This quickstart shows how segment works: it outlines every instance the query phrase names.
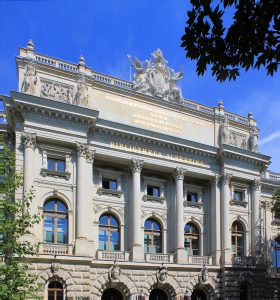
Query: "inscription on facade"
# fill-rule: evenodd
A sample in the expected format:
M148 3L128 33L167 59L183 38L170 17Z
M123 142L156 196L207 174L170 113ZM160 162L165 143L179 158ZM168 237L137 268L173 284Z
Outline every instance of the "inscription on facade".
M111 148L129 152L141 154L154 157L171 160L174 161L188 164L202 167L205 166L203 162L203 161L196 159L181 155L176 155L168 153L163 153L160 151L158 151L142 147L129 145L127 144L119 143L115 142L111 142L110 145Z

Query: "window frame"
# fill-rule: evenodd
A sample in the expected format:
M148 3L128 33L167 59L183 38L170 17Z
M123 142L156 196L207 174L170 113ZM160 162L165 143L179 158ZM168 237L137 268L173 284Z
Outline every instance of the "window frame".
M57 300L57 293L58 291L62 291L62 299L64 300L65 298L65 289L64 284L63 284L59 281L52 280L54 281L50 281L47 286L47 299L49 299L49 292L52 291L54 292L54 300ZM62 288L50 288L49 285L53 283L58 283L60 284Z
M121 251L121 225L119 220L117 216L116 215L109 212L104 212L106 213L102 213L99 218L98 231L98 250L101 251L110 251L108 252L117 251ZM100 249L100 241L99 237L101 229L101 227L103 231L105 227L106 229L107 235L108 241L107 239L108 249ZM118 232L118 249L111 250L110 248L111 244L111 240L110 235L111 232ZM104 216L109 216L108 221L108 225L101 224L100 221L101 217L103 217ZM110 225L110 218L113 217L116 221L118 225L119 226L114 226ZM114 229L117 228L117 231L111 229Z
M163 204L166 200L165 195L165 185L166 181L165 179L157 178L153 177L143 176L144 184L144 194L142 198L142 199L144 202L149 201L151 202ZM158 196L149 195L148 192L148 187L151 187L158 188L159 194Z
M201 238L201 233L198 226L192 222L188 222L185 224L184 231L184 246L186 251L188 251L186 245L186 238L188 237L190 241L189 244L190 242L189 254L187 255L194 256L199 256L201 251L200 252ZM193 232L187 233L186 230L186 226L189 225L194 228L196 228L197 233L195 235ZM198 243L197 249L198 253L196 254L193 253L193 240L197 240L197 245Z
M122 187L122 177L123 173L122 172L113 170L107 169L98 168L98 183L97 194L101 196L107 195L119 198L121 198L123 194ZM117 188L116 189L104 188L103 185L103 179L112 180L112 181L116 181Z
M244 257L245 255L245 232L243 224L240 222L235 220L232 224L231 227L231 247L232 255L235 257ZM237 230L237 228L239 224L242 230L243 231ZM238 249L242 249L241 254L242 255L238 255L239 253ZM232 244L233 239L233 237L235 241L235 245ZM235 251L233 251L233 245L234 247L235 249ZM241 236L241 240L239 243L239 240ZM235 231L233 227L233 225L235 227ZM241 248L240 246L241 244Z
M163 253L163 227L159 220L155 219L157 218L149 217L151 218L147 218L144 223L144 250L146 254L159 254ZM159 241L159 252L146 252L145 247L145 234L153 236L152 237L152 239L150 239L151 243L149 246L150 247L156 249L154 236L158 236L160 237ZM152 221L152 229L146 229L145 225L147 221ZM155 223L158 225L159 229L160 230L155 230L153 224Z
M42 216L43 214L43 243L50 244L64 245L68 245L69 243L69 209L67 205L64 201L59 198L52 197L54 198L52 198L47 199L44 203ZM58 219L67 219L67 232L66 236L67 238L66 243L59 243L57 240L58 233L57 231ZM54 222L53 238L53 242L52 242L45 240L45 221L44 217L47 216L53 218ZM45 205L51 201L55 201L55 209L53 210L47 210L45 209ZM68 212L64 212L57 210L58 206L58 202L60 202L66 207L67 211ZM64 217L59 217L62 215L64 215Z

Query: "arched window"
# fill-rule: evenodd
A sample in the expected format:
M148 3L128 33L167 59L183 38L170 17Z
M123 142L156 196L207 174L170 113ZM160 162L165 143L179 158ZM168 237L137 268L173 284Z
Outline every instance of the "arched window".
M48 300L63 300L63 287L61 283L57 281L53 281L49 283L48 288Z
M150 294L149 296L149 300L166 300L168 299L167 295L163 290L159 289L153 289Z
M280 272L280 237L279 235L276 239L272 240L271 244L272 246L272 263L274 268L276 268L277 272Z
M159 222L151 218L150 218L145 221L144 228L144 242L145 252L148 253L162 253L162 232Z
M232 225L231 240L232 238L232 251L234 256L244 256L244 235L243 226L237 221L235 221Z
M101 216L99 220L99 248L100 250L104 250L115 251L120 250L120 232L119 223L115 217L110 214L106 213Z
M101 300L123 300L123 296L122 296L121 292L116 289L112 288L105 290L102 295Z
M45 202L43 209L44 227L44 242L51 243L68 244L68 209L66 205L61 201L57 199L52 199Z
M188 255L199 255L199 231L196 225L195 225L191 223L187 223L184 230L185 240L184 245L185 243L185 248L187 251Z

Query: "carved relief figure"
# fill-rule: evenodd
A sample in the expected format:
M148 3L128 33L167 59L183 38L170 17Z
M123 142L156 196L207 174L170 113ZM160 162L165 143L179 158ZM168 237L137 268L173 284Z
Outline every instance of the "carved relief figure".
M21 92L32 94L34 95L36 93L37 77L37 72L33 62L31 61L26 65L25 69L24 78L21 88Z
M74 98L73 104L76 105L80 105L87 106L88 104L88 89L85 80L84 76L78 81L77 91Z
M220 145L227 144L229 143L229 136L228 119L226 118L224 118L223 122L220 127Z
M255 127L252 132L250 134L250 141L251 151L256 152L258 152L258 131Z
M182 96L181 89L176 86L176 82L181 79L183 74L182 71L176 73L174 70L170 69L167 65L168 62L164 59L162 51L159 49L152 53L153 61L146 60L145 65L142 64L140 60L135 57L132 59L129 55L128 57L132 66L136 72L134 75L133 84L133 89L142 93L161 98L168 101L172 101L179 102L182 100Z
M156 275L157 279L160 283L164 283L167 279L168 274L167 267L164 266L163 263L162 263L161 267L158 269Z
M198 276L198 279L201 284L207 282L207 281L209 277L208 269L204 263L203 267L200 272Z
M119 281L121 273L121 270L117 264L116 260L115 262L114 260L114 264L109 270L109 275L108 273L109 279L112 282L116 281Z
M56 83L47 81L43 81L41 85L41 89L40 96L46 98L63 102L70 103L72 102L73 94L73 89L71 86L63 85L59 83Z

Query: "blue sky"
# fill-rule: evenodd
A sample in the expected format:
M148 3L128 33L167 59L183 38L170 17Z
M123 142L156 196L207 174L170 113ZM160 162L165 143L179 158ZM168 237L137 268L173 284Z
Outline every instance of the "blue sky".
M25 47L29 38L32 38L35 45L35 51L73 62L78 62L80 54L84 55L87 65L100 72L116 76L125 79L129 79L129 64L127 58L128 53L142 60L149 58L151 53L157 48L161 48L171 67L178 70L183 65L184 77L181 83L184 97L211 106L216 106L219 99L223 101L226 110L245 116L251 111L258 122L260 129L260 152L272 156L271 170L280 172L280 73L272 77L267 77L264 70L247 72L234 82L226 83L217 83L209 72L202 77L197 76L195 70L195 63L185 58L184 50L180 46L180 39L183 33L189 2L180 0L98 0L80 0L24 1L0 0L0 94L6 94L17 89L17 76L15 64L15 57L20 46Z

